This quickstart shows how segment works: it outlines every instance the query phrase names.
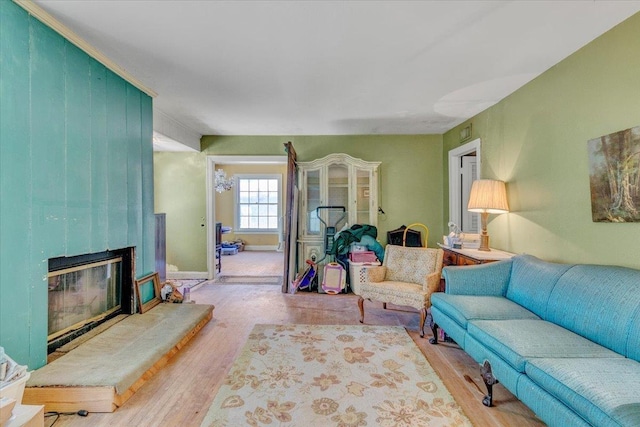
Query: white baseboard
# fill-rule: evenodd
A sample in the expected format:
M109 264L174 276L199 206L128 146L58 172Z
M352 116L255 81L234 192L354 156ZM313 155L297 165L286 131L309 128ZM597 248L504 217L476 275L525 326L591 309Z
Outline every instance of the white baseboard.
M279 248L278 247L277 245L245 245L244 250L249 251L275 251Z
M180 271L167 271L166 276L167 274L167 279L174 279L178 280L191 279L208 279L208 272Z

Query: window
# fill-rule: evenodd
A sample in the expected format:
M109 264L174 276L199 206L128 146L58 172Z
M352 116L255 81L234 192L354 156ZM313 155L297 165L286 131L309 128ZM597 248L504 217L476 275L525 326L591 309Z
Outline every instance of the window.
M279 223L280 211L279 206L281 182L281 175L237 175L236 208L236 227L238 231L249 232L279 232Z

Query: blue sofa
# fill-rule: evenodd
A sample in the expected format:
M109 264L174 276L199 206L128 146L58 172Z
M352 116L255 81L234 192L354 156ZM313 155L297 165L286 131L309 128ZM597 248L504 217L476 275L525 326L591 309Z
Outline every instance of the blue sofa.
M481 372L489 393L482 403L492 405L492 385L498 381L528 406L549 426L640 426L640 270L610 266L557 264L544 261L529 255L520 255L509 260L475 266L445 267L442 272L446 282L446 293L435 293L431 296L434 338L430 341L436 345L438 326L476 361L482 365Z

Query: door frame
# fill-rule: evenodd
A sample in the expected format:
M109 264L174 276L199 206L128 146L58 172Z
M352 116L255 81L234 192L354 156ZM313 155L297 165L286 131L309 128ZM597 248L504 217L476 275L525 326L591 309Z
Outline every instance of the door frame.
M215 191L213 183L215 176L216 165L235 164L287 164L287 156L273 155L256 156L254 155L207 155L206 182L206 200L207 248L207 274L209 281L217 277L217 271L215 267L215 238Z
M478 174L477 179L480 179L481 173L481 138L476 139L449 151L448 156L449 180L449 218L448 222L452 222L457 225L461 224L461 218L460 214L461 208L461 157L475 152L477 159L477 168Z

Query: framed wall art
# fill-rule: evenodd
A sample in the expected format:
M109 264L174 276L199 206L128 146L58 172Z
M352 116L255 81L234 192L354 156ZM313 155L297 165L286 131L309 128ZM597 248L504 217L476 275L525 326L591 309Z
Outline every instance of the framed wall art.
M138 303L138 310L141 314L144 313L162 302L160 294L160 285L159 274L156 272L145 276L135 281L135 292Z
M640 126L632 128L588 140L590 184L591 196L592 218L594 222L610 222L614 223L631 222L640 222Z

